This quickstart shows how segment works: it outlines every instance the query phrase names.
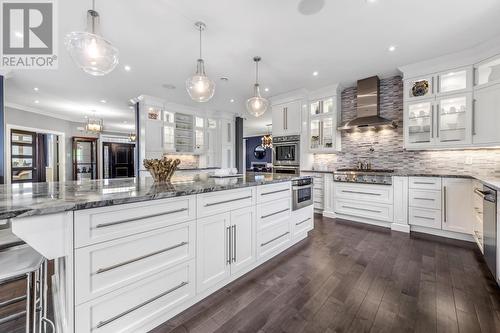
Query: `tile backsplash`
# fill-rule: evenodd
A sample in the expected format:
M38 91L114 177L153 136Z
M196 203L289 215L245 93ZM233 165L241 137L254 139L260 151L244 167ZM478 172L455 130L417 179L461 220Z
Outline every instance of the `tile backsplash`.
M198 168L200 163L199 162L199 156L197 155L187 155L189 154L184 155L172 154L173 155L165 154L168 158L176 159L180 159L181 161L180 165L179 166L180 169L189 169Z
M407 151L403 149L403 83L400 76L380 80L380 112L382 117L394 120L399 124L398 128L364 129L347 132L342 132L342 151L335 154L314 154L313 168L320 170L334 170L339 168L354 167L359 160L370 161L373 168L379 168L401 170L408 170L417 172L450 173L459 173L485 175L491 175L500 173L500 149L459 150L441 151ZM345 89L342 93L342 122L356 118L356 87Z

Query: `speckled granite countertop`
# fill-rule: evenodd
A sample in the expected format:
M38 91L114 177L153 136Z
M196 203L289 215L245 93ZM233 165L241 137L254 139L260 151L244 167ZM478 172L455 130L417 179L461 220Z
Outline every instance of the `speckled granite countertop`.
M287 175L247 173L244 177L234 178L209 178L207 174L181 177L177 177L169 184L155 184L150 177L106 180L78 181L6 185L0 185L0 219L27 216L40 215L99 207L173 197L219 191L290 181L299 177Z

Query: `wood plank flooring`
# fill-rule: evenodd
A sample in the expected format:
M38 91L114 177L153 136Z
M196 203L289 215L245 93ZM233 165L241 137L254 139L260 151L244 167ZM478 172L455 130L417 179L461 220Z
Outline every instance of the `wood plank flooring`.
M386 229L316 216L316 225L309 238L153 330L152 333L213 332L393 332L500 332L500 291L474 244L442 239L421 234L409 236L399 233L392 233Z

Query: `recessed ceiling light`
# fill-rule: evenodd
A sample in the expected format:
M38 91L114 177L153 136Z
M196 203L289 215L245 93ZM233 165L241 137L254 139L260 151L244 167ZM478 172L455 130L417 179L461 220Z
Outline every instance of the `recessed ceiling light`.
M104 104L108 102L104 99L103 99L99 101Z
M129 109L134 109L134 106L129 106Z
M376 0L365 0L366 2L370 4L375 3L378 1Z
M35 100L34 102L35 104L39 104L39 100Z
M266 91L264 92L269 92L269 88L266 87L264 90Z
M317 71L315 71L311 74L314 76L318 76L319 74L319 72Z
M124 68L124 70L128 72L131 71L131 67L129 65L125 65Z
M39 89L38 87L34 87L33 89L36 93L37 91L38 93Z
M229 78L227 77L221 77L220 80L224 82L228 82L229 80Z
M231 99L230 102L233 103L236 101L233 99Z
M396 46L392 45L391 46L390 45L388 49L390 52L394 52L396 50Z

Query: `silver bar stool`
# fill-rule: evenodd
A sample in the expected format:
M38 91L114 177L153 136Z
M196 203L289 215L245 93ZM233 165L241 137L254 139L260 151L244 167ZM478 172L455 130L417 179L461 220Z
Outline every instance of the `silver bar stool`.
M0 229L0 285L5 285L19 280L26 279L26 294L22 296L17 297L4 301L0 303L0 308L24 301L26 302L26 310L16 313L0 319L0 325L20 318L26 316L26 332L46 332L49 325L54 333L55 331L55 326L47 317L47 261L37 252L11 233L10 229Z

